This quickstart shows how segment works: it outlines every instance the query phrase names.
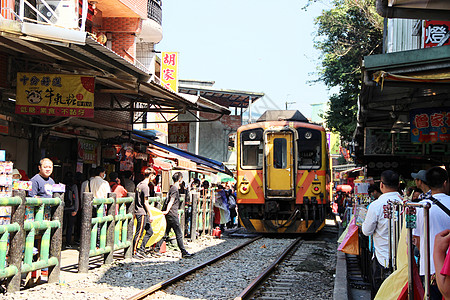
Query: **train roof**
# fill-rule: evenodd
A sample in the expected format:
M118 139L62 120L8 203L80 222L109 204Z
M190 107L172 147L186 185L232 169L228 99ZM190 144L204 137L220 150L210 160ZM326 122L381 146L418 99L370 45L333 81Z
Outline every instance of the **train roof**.
M263 113L259 119L258 118L257 122L274 121L291 121L304 122L308 123L308 121L306 117L301 113L297 110L267 110L267 111Z

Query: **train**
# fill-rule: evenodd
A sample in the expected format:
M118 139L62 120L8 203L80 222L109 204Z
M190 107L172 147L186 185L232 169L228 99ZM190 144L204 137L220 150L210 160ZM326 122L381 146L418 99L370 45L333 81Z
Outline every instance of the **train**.
M237 181L236 185L239 220L240 224L250 232L274 234L307 233L315 233L321 230L325 225L325 220L331 211L329 195L329 186L330 174L327 137L325 129L319 125L311 123L298 110L268 110L254 123L247 124L238 128L236 141L237 153Z

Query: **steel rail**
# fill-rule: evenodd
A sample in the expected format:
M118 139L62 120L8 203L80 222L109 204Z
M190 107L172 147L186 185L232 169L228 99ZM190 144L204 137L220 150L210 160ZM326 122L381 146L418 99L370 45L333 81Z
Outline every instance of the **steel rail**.
M130 300L139 300L159 290L177 282L182 279L191 274L224 258L227 256L236 252L242 248L254 242L263 236L259 236L225 252L216 257L211 259L208 261L194 267L167 280L156 284L145 290L127 299Z
M240 300L247 299L247 297L253 293L260 285L263 280L268 276L273 273L273 272L278 265L291 251L302 239L303 238L297 238L289 247L285 249L276 260L261 273L236 297L235 296L234 300Z

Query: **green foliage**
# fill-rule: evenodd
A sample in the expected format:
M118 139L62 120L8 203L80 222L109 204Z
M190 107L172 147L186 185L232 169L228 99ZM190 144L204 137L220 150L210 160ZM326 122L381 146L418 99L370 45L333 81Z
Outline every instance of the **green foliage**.
M318 27L315 40L315 48L322 52L318 81L322 81L330 88L339 87L339 91L330 97L329 108L325 117L329 129L339 133L344 141L351 141L356 125L357 101L361 85L361 75L360 62L364 56L381 53L382 49L383 25L383 19L375 12L375 0L332 0L333 9L324 10L320 16L316 18L315 23ZM317 0L309 0L306 7Z

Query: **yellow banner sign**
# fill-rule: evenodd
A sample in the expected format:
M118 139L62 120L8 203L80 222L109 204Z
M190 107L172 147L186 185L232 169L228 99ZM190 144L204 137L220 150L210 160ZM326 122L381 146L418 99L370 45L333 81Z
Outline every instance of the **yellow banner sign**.
M161 84L167 88L175 92L178 92L178 52L162 52L161 73Z
M95 78L88 76L57 74L25 73L17 73L17 95L15 112L18 114L39 115L94 118L94 100Z

